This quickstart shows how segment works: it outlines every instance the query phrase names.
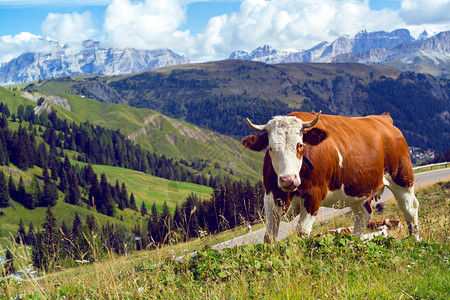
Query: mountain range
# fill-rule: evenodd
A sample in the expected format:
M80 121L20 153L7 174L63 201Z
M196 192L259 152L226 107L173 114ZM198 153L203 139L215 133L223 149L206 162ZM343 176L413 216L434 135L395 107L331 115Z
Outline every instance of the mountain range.
M234 59L250 60L273 64L299 62L322 62L326 63L343 62L354 62L375 65L383 65L393 67L403 71L413 71L427 73L438 76L448 76L450 69L450 30L433 35L425 31L416 40L411 36L409 31L405 29L399 29L391 32L380 31L376 32L361 31L353 37L343 36L330 43L323 42L310 49L298 52L279 51L267 45L262 46L250 52L240 50L232 53L229 58Z
M189 59L170 50L165 49L151 50L139 50L131 48L120 49L104 47L99 42L88 40L83 43L80 48L75 48L57 44L54 43L52 52L31 52L23 54L0 66L0 85L5 85L17 83L21 83L43 79L82 74L95 74L114 75L137 72L156 68L189 63Z
M354 62L375 65L382 65L392 67L402 71L410 71L428 73L434 76L445 77L450 77L450 31L445 31L437 34L424 31L416 40L407 29L398 29L391 32L380 31L374 32L361 31L354 36L342 36L332 42L322 42L310 49L306 50L290 52L275 49L268 45L263 45L250 52L241 50L231 53L228 59L250 60L273 64L300 62L320 62L324 63L345 62ZM95 41L87 40L79 47L67 46L52 42L51 51L33 52L25 53L0 66L0 85L7 85L57 77L84 74L118 75L189 63L190 59L167 49L147 50L109 48Z

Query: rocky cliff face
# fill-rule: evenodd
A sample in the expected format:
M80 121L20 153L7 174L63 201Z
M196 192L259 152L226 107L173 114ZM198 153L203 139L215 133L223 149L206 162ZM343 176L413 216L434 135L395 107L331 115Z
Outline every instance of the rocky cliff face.
M404 70L409 70L405 66L414 64L417 59L428 60L431 65L433 64L437 66L441 64L444 65L450 63L450 31L446 31L424 40L419 40L408 43L403 43L386 48L382 48L372 49L355 53L350 53L337 56L332 59L333 62L356 62L370 64L386 64L396 62L402 62Z
M189 59L166 49L155 50L119 49L102 47L98 42L92 41L86 41L80 49L57 46L51 53L26 53L4 64L0 68L0 85L4 85L16 83L20 83L43 79L80 74L90 74L117 75L142 71L174 65L189 63Z

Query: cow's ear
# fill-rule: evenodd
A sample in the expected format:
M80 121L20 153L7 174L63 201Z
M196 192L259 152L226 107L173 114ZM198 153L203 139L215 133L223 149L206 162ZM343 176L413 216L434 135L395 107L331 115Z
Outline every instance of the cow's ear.
M244 147L251 150L259 152L267 148L268 146L268 134L269 133L265 132L264 133L260 135L257 134L253 134L246 137L241 142Z
M328 137L328 136L327 132L322 130L323 129L316 128L314 127L304 132L303 138L303 142L306 144L312 145L314 146L319 144Z

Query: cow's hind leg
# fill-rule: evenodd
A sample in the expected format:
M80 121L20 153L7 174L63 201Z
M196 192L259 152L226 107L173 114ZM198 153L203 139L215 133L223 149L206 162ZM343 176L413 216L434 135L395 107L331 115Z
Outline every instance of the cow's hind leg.
M393 179L388 175L386 175L384 180L386 185L392 192L398 204L398 205L404 216L408 226L409 234L415 236L418 241L419 239L418 211L419 205L417 198L414 193L414 187L403 187L395 183Z
M279 228L281 216L280 209L275 205L272 193L267 194L269 195L265 194L264 199L264 205L266 220L266 229L264 237L264 243L271 243L275 241L278 235Z
M370 220L372 211L370 204L370 202L363 202L365 203L358 204L351 207L352 210L354 214L354 226L353 235L362 239L368 239L372 238L372 235L368 234L364 234L364 230L365 230Z

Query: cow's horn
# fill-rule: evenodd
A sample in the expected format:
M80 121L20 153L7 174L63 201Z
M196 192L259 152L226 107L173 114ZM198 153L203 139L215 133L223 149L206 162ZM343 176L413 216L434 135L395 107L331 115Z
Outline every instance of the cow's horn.
M309 128L313 126L318 122L319 118L320 115L322 111L319 111L319 112L314 119L314 120L307 122L303 122L303 128Z
M265 131L267 125L257 125L253 124L248 118L246 119L251 128L257 131Z

